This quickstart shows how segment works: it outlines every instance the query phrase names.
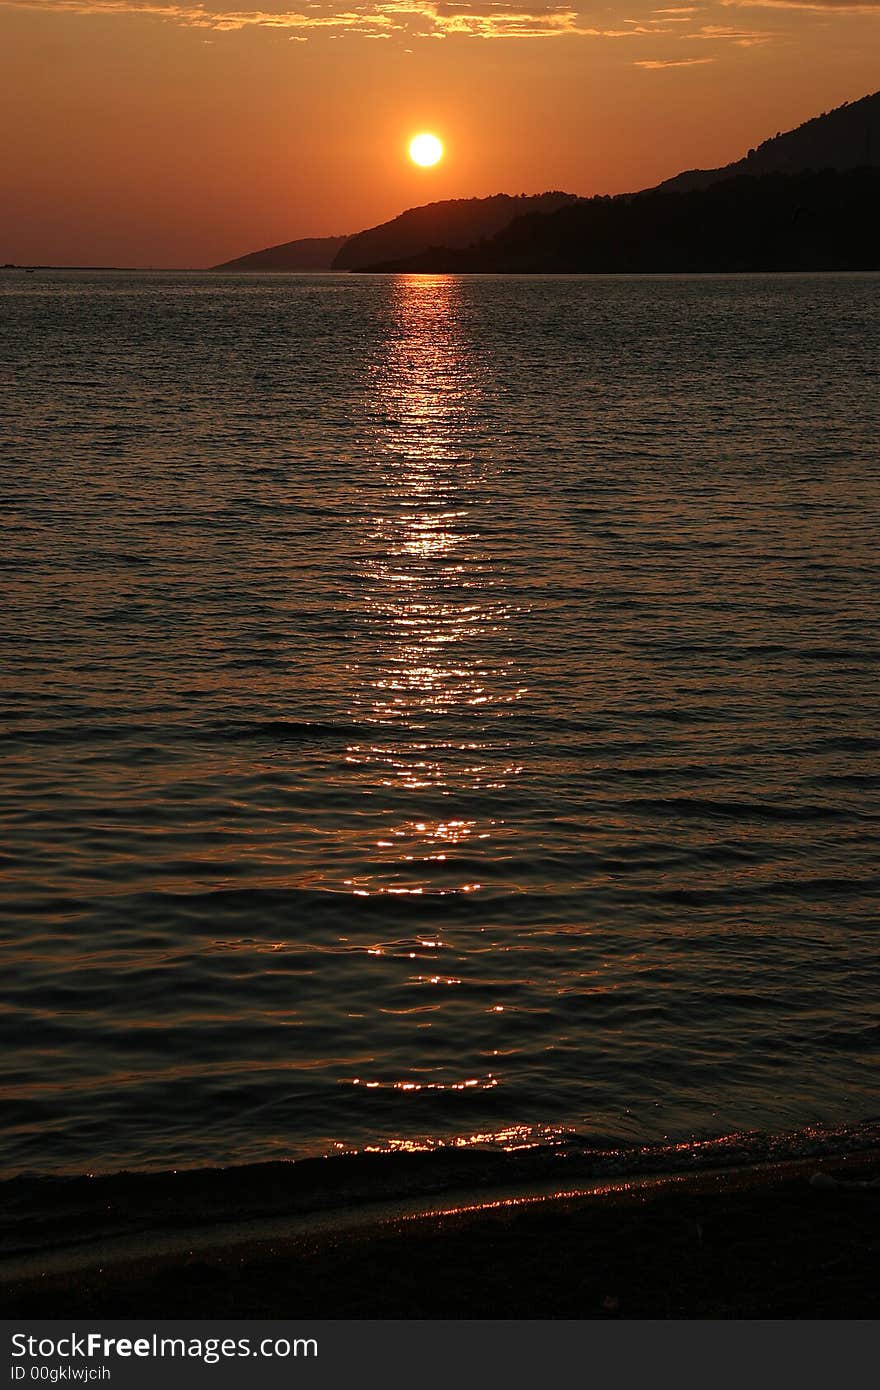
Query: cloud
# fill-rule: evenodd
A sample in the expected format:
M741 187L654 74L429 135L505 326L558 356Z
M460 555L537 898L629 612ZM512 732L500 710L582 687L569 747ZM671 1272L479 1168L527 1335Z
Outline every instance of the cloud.
M533 6L526 9L503 3L478 5L439 3L429 0L381 0L374 9L392 17L407 18L419 25L421 33L434 36L466 35L481 38L529 38L579 35L600 36L601 30L580 27L577 11L561 6Z
M302 0L302 8L285 7L282 0L265 0L259 8L241 8L232 0L113 0L0 0L0 8L84 16L135 16L216 34L256 30L285 33L291 39L304 39L314 32L337 36L348 33L374 38L442 39L460 37L483 39L536 39L580 36L606 40L666 35L678 39L712 39L748 48L770 42L771 34L725 26L704 26L690 34L673 27L692 22L700 7L692 4L655 9L645 20L623 19L617 28L593 27L572 4L545 4L538 0L517 5L514 0L377 0L357 0L348 8L334 8L331 0ZM880 13L880 0L720 0L725 5L812 10L827 13ZM647 67L690 66L697 60L645 60L638 65Z
M710 57L704 58L694 58L659 60L642 60L634 62L634 66L647 70L660 70L670 68L692 67L712 63L716 60Z
M738 29L732 26L704 25L697 31L681 36L687 40L731 42L737 46L748 47L764 45L772 41L776 36L774 32Z
M425 38L466 36L484 39L501 38L513 39L582 36L613 39L662 32L657 26L645 27L632 20L628 29L602 29L584 25L577 11L565 5L537 3L521 7L504 0L485 0L481 3L450 3L446 0L369 0L346 10L334 10L332 6L307 2L303 11L291 9L233 9L203 0L33 0L0 0L0 7L89 16L137 16L169 21L181 26L219 33L255 29L288 31L290 37L306 35L308 30L324 30L336 34L352 32L371 37L389 37L396 33Z
M722 5L729 6L783 9L818 13L843 15L862 14L880 15L880 0L721 0Z
M187 27L227 33L249 29L301 31L323 29L339 32L354 31L373 36L390 35L392 31L406 31L422 37L444 37L455 33L483 37L542 37L576 33L598 34L597 30L581 30L576 12L566 8L536 6L526 9L491 2L483 6L451 5L419 0L381 0L344 10L308 5L308 14L297 10L234 10L201 3L177 3L173 0L0 0L0 7L46 11L84 16L136 16L157 18Z
M177 3L160 0L0 0L0 7L30 10L40 10L84 16L134 16L158 18L184 26L222 32L242 30L250 27L269 29L300 29L332 26L345 28L364 23L368 15L370 25L390 27L392 21L372 6L370 10L320 14L306 14L292 10L234 10L211 8L202 3Z

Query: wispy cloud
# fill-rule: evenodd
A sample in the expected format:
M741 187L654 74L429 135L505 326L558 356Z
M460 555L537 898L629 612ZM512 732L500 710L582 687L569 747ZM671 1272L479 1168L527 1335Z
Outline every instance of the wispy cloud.
M767 44L777 37L773 31L759 31L740 29L732 26L704 25L698 30L682 36L686 40L727 42L742 47L751 47Z
M599 34L598 30L581 28L576 12L567 8L537 6L526 8L490 3L482 6L452 5L419 0L392 0L356 6L348 11L308 4L306 13L298 10L229 10L201 3L177 3L160 0L0 0L0 7L89 16L136 16L157 18L186 27L225 33L250 29L301 31L311 30L356 31L375 35L400 30L424 37L444 37L455 33L480 37L543 37L577 33Z
M781 9L840 15L845 14L880 15L880 0L721 0L722 5L728 6Z
M479 0L475 3L451 3L447 0L374 0L337 10L330 4L307 3L303 9L230 9L219 3L181 0L0 0L0 7L84 16L141 16L217 33L256 29L286 31L293 37L315 29L337 33L354 32L376 38L401 33L416 38L445 38L459 35L485 39L548 38L574 36L614 39L659 32L657 23L649 27L630 20L628 29L604 29L585 24L577 11L565 5L536 3L519 6L509 0Z
M483 38L532 38L577 35L601 36L600 29L582 27L576 11L567 7L537 5L523 8L507 3L475 5L446 3L421 0L380 0L375 10L393 18L411 23L401 26L409 28L413 25L423 33L433 37L459 35Z
M294 29L334 25L343 26L363 22L364 15L356 11L321 14L306 14L298 11L236 10L209 8L205 4L165 3L161 0L0 0L0 7L27 10L44 10L54 14L65 13L82 16L136 16L158 18L188 27L208 29L217 32L241 30L250 27L270 29ZM372 19L375 24L390 26L391 20L375 12Z
M265 0L260 8L233 8L233 0L125 0L0 0L0 9L40 11L56 15L138 17L217 34L257 30L285 33L292 39L304 39L317 32L338 36L348 33L375 38L440 39L460 37L483 39L539 39L577 36L611 40L664 35L668 38L713 40L749 47L769 42L773 34L710 24L686 34L680 26L692 23L700 5L672 6L653 10L646 18L617 20L618 27L596 27L570 4L543 4L538 0L517 5L513 0L367 0L357 0L348 8L335 8L331 0L303 0L302 8L283 7L283 0ZM806 10L829 13L880 13L880 0L720 0L725 5ZM641 59L637 65L648 68L685 67L709 59Z
M713 63L716 59L709 57L703 58L668 59L656 60L642 60L634 62L634 66L647 70L661 70L671 68L693 67Z

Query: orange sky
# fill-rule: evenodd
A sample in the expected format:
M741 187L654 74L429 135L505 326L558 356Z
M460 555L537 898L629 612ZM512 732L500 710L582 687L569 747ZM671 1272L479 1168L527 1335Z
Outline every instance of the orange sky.
M880 0L840 4L817 0L722 0L657 9L640 0L588 8L488 0L299 0L0 0L0 111L5 141L0 173L0 262L200 267L297 236L352 232L434 198L559 189L586 194L643 188L683 168L724 164L774 132L878 88ZM418 170L405 159L406 141L420 129L434 130L446 141L447 158L434 170Z

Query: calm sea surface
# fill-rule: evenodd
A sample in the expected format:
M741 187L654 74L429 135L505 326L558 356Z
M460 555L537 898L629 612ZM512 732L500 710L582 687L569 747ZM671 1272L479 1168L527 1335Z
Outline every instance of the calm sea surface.
M646 1141L857 1122L877 1112L880 553L880 277L614 278L224 277L200 275L4 273L0 278L0 366L5 494L2 743L2 1171L88 1171L211 1164L438 1142Z

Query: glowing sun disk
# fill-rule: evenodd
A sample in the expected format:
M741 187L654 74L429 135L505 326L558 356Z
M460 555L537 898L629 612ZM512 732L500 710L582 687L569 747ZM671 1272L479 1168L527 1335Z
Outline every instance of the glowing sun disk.
M443 154L443 146L441 142L435 135L426 132L416 135L411 141L409 147L409 154L413 162L422 167L429 167L436 164L441 158Z

